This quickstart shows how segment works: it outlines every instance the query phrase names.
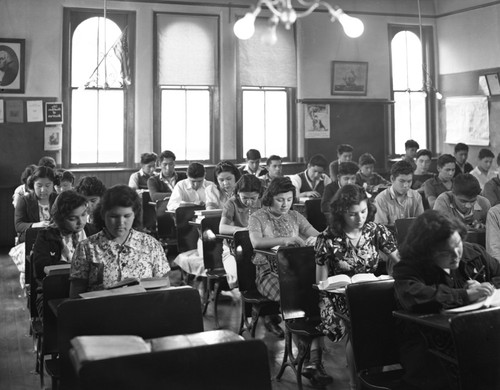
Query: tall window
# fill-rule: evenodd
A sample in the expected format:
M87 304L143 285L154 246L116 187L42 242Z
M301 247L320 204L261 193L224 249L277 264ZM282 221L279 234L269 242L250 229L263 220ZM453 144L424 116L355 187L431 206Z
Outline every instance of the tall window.
M157 73L159 122L154 126L160 130L155 132L155 143L160 145L161 150L169 149L175 153L178 160L211 160L213 153L212 137L214 125L215 96L218 82L218 17L211 15L194 15L157 13L156 18L157 44Z
M285 30L280 24L277 30L277 42L272 46L267 45L262 38L268 31L268 24L267 19L257 19L255 24L256 32L251 39L238 42L238 73L241 92L241 107L238 136L242 142L238 142L238 157L242 159L247 150L252 148L257 149L265 156L276 154L282 157L292 157L293 149L291 144L292 134L293 103L294 89L297 83L296 50L294 30Z
M67 98L69 102L69 162L70 166L81 165L125 165L127 159L125 149L128 120L125 107L130 105L131 98L127 92L127 87L131 82L130 70L124 63L130 64L128 42L130 34L127 15L117 15L104 18L101 13L70 11L70 14L65 16L70 34L69 51L68 93Z
M405 153L404 146L406 140L413 139L418 142L421 148L429 148L433 111L431 105L433 100L425 90L425 81L431 77L430 67L432 54L430 47L431 28L426 28L421 41L418 27L390 26L391 40L392 98L395 102L394 109L394 147L397 154Z

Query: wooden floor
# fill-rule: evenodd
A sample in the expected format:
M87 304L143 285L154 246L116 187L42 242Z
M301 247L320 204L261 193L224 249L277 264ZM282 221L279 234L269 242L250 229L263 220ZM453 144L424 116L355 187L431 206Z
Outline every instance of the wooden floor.
M26 302L19 284L19 273L7 253L8 249L0 249L0 390L23 390L40 389L40 384L38 375L34 373L34 356L32 340L28 334L29 328L29 313L26 307ZM283 355L284 341L265 331L264 327L260 324L256 334L257 338L263 339L268 348L273 390L297 389L296 381L291 369L287 368L282 379L278 382L274 378L279 369ZM323 359L326 370L334 379L334 383L325 388L329 390L345 390L349 389L344 348L344 343L335 344L326 340ZM227 298L219 304L219 321L222 328L238 331L240 309L238 304ZM204 319L205 330L214 330L214 319L211 304ZM304 378L304 389L313 389L308 380ZM46 376L45 388L50 388L50 379ZM250 336L245 332L244 337Z

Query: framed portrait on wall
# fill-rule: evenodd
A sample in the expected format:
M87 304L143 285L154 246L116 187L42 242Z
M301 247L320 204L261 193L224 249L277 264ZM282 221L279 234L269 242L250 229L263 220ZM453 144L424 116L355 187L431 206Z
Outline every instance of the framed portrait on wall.
M367 76L368 72L368 62L338 61L332 61L331 92L332 95L348 95L365 96L367 93L367 86L368 80Z
M0 38L0 93L25 93L25 39L16 39Z

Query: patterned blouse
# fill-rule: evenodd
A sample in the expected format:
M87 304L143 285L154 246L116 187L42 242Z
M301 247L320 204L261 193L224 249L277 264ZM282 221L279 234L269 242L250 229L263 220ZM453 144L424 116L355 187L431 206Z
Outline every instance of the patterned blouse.
M163 277L170 271L170 267L160 243L152 237L144 233L132 229L126 241L121 245L113 241L108 234L103 230L98 233L79 243L73 257L71 264L70 279L81 279L88 280L88 291L97 290L109 287L124 279L129 278Z
M269 211L269 207L265 207L250 215L248 228L250 232L257 232L262 234L262 237L268 238L306 236L304 235L312 226L303 215L293 210L288 211L288 213L279 216L275 216ZM267 263L266 257L261 254L256 254L253 260L254 265L264 264Z
M371 222L367 222L362 229L359 247L355 247L350 241L344 233L340 236L336 235L329 229L319 235L315 244L316 260L317 265L328 265L328 276L339 274L345 274L349 276L359 273L373 273L377 267L380 259L379 250L387 254L394 252L397 248L396 242L392 234L384 225Z

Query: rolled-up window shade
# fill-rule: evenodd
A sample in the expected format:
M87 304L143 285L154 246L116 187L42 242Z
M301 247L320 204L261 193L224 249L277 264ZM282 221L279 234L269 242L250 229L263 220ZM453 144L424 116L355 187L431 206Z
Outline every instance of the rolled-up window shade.
M269 27L267 19L262 18L258 18L255 23L255 33L251 39L239 41L239 67L240 85L245 86L263 86L286 87L296 87L297 83L296 49L295 40L293 29L287 30L280 24L277 28L277 42L271 46L262 42L262 35L266 33Z
M173 14L166 14L162 13L157 15L158 59L158 79L160 85L216 85L218 27L218 16Z

